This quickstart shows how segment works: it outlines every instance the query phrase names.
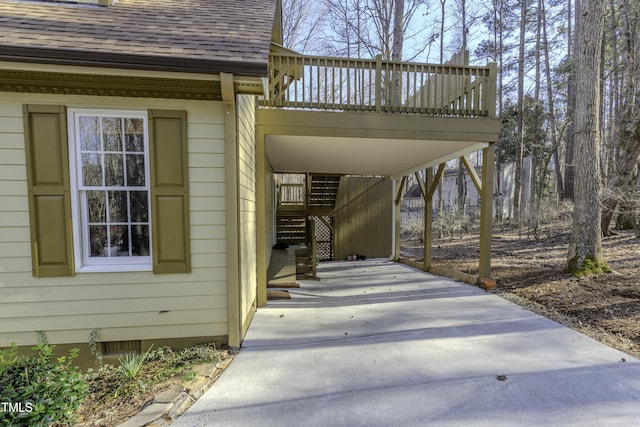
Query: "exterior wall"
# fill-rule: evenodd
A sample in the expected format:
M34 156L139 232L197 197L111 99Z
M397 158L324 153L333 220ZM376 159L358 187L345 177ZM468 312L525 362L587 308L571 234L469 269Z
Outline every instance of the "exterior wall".
M243 325L249 321L256 307L257 289L257 260L256 255L257 247L256 188L256 152L255 129L255 97L239 95L237 99L238 130L239 176L239 209L240 219L239 224L240 240L239 244L240 254L240 282L242 287L240 291L241 315Z
M98 329L100 341L146 340L194 337L218 337L228 335L226 261L225 176L224 132L222 102L60 95L38 95L0 92L0 345L32 345L37 342L35 331L44 331L51 343L87 343L91 330ZM30 240L22 109L24 103L65 105L70 108L138 109L178 109L187 111L189 148L190 211L192 270L191 274L165 274L155 275L151 272L99 273L78 273L74 277L34 278L31 271Z
M335 222L335 260L345 259L351 254L365 255L370 258L377 257L387 257L391 255L393 244L392 240L393 212L394 207L392 182L389 178L345 176L341 180L339 191L337 196Z

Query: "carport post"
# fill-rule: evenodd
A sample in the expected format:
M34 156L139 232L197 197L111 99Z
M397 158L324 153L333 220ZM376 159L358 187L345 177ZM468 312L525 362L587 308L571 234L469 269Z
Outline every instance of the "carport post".
M423 193L424 203L424 221L423 234L424 250L423 271L429 271L431 266L432 250L432 225L433 215L432 211L433 199L431 188L437 184L437 182L433 182L433 168L427 168L425 171L425 192Z
M398 261L400 257L401 226L401 209L402 193L405 185L406 179L404 175L400 181L395 180L395 192L396 194L394 212L394 243L393 260Z

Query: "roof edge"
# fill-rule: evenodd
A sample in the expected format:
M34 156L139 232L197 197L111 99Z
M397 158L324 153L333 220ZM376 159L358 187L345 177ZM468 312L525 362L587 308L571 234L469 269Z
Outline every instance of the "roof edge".
M56 49L9 46L3 46L0 52L0 60L16 62L41 63L45 64L82 66L104 68L110 68L197 73L217 74L222 72L254 77L266 77L268 73L268 66L266 62L229 61L143 55L113 54L109 53L81 51L68 49Z

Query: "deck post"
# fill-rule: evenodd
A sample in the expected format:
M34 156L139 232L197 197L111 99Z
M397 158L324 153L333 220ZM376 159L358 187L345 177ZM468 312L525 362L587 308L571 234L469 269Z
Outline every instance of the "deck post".
M487 79L485 83L486 92L485 97L487 116L490 119L496 119L496 111L497 89L496 91L497 83L497 66L495 62L491 62L493 63L488 64L489 68L489 74Z
M480 236L479 259L479 279L491 278L491 247L492 231L493 209L493 192L494 170L494 143L490 143L489 146L483 149L482 176L481 208L480 217Z
M431 268L432 252L432 237L433 223L432 225L433 215L432 209L433 203L433 193L430 189L439 184L433 180L433 169L432 167L425 170L426 185L425 186L426 191L423 195L424 203L424 227L423 234L424 250L423 271L427 271Z
M395 180L395 195L396 193L394 212L394 244L393 257L394 261L398 261L400 257L401 228L401 210L402 192L404 188L406 181L406 176L403 176L401 181Z

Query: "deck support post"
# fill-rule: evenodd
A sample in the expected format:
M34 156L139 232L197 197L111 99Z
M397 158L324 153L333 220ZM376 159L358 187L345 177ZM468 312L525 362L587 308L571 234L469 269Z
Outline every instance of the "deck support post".
M479 259L479 279L487 278L491 278L491 247L493 216L493 206L494 162L494 143L490 143L488 147L483 149L482 176L481 206L480 219L480 236Z
M425 192L423 193L424 207L424 216L423 214L424 221L423 234L424 232L423 241L424 245L423 264L423 271L428 271L431 267L432 254L433 214L432 210L433 202L433 193L432 188L438 185L438 182L433 180L433 168L429 168L425 170Z
M395 180L395 190L396 198L395 196L394 233L394 241L393 260L398 261L400 257L401 228L401 208L402 194L406 181L406 176L403 176L401 181Z

